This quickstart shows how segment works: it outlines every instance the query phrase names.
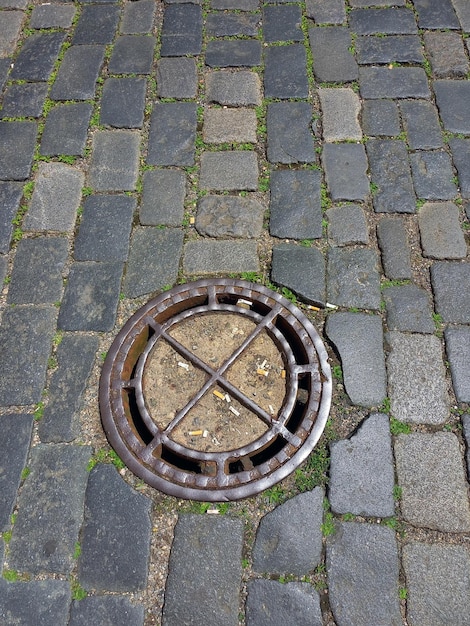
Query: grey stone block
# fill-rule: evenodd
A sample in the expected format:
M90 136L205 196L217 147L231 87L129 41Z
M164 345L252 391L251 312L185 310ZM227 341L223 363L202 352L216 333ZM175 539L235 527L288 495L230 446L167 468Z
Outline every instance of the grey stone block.
M470 328L466 326L448 327L445 331L445 338L447 355L450 363L450 367L455 394L458 402L470 403L470 370L469 366L470 360Z
M383 216L377 226L377 235L382 257L382 263L385 274L389 279L396 280L410 279L412 277L411 260L411 249L408 242L407 235L403 218Z
M449 416L449 405L441 345L437 337L430 335L409 335L393 331L389 333L388 340L391 350L388 357L387 366L392 415L401 421L422 424L443 424Z
M253 67L261 65L261 42L254 39L242 39L238 40L213 40L209 41L206 48L205 63L210 67Z
M81 198L81 194L85 178L83 172L71 166L55 162L45 162L39 164L39 168L29 211L24 220L24 226L26 230L45 230L61 232L71 232L75 225L76 217Z
M328 575L328 594L331 608L338 626L349 626L361 624L361 626L402 626L398 596L398 583L399 565L397 544L393 530L382 526L363 523L343 523L338 523L336 533L330 536L327 542L326 563Z
M256 72L243 70L238 72L222 71L214 71L206 74L206 101L229 106L242 106L257 105L261 104L261 84L259 76Z
M25 12L12 10L13 11L2 11L2 24L0 28L0 56L4 57L13 53L15 49L18 37L19 37Z
M362 107L362 126L365 134L369 136L395 136L399 134L401 130L400 121L397 104L393 100L364 100Z
M358 63L361 65L400 63L412 63L419 64L423 63L424 58L420 39L418 35L408 35L389 35L385 37L382 35L370 35L357 37L356 42L356 52Z
M423 289L415 285L410 284L406 285L392 286L384 289L383 294L384 300L386 304L387 318L387 326L389 330L394 330L418 333L433 333L435 330L435 326L432 316L432 305L430 295Z
M466 139L450 139L449 144L451 149L454 167L456 168L458 176L458 181L462 198L470 198L470 140Z
M197 124L197 104L188 102L157 103L153 109L150 125L148 154L147 161L150 165L183 166L191 166L194 162L195 147Z
M152 71L154 50L156 43L155 38L147 35L119 35L115 41L112 54L109 63L109 72L116 74L150 74Z
M255 238L261 234L265 209L258 201L249 197L208 195L201 198L198 204L195 226L200 234L212 237L232 237Z
M207 15L205 22L206 33L210 36L217 37L223 37L241 35L254 37L258 35L258 30L260 22L260 13L250 14L237 13L232 14L228 13L218 13L214 12Z
M35 83L13 84L6 89L3 99L3 106L0 115L2 118L6 118L17 117L15 118L30 117L37 118L41 116L48 89L47 83Z
M273 247L271 278L273 282L289 289L303 300L315 304L323 304L326 298L325 279L325 262L322 252L316 248L300 246L289 244L280 244Z
M71 593L69 581L53 580L48 580L8 583L2 579L0 583L0 616L6 616L9 624L21 624L25 626L50 626L53 622L55 626L66 626L68 622Z
M342 246L354 244L368 244L369 240L368 228L364 211L360 205L347 205L332 208L327 210L326 215L328 222L328 235L329 241L335 245Z
M468 135L470 132L470 112L465 103L470 96L470 81L464 80L437 80L433 82L433 87L441 119L445 129L453 133L459 133Z
M111 131L98 131L93 137L93 150L88 175L88 184L97 191L134 191L137 182L139 165L140 143L140 135L139 131L123 130L115 130Z
M184 57L166 58L164 57L159 59L157 67L157 93L162 98L195 98L197 91L197 69L195 59ZM134 1L131 6L136 3Z
M101 45L74 45L66 50L64 57L58 71L56 79L51 89L50 94L51 99L56 100L86 100L94 98L96 83L104 58L105 46Z
M359 122L359 116L361 109L359 98L351 88L319 88L318 93L320 99L320 103L323 115L322 119L323 137L326 142L335 142L351 140L361 141L362 137L362 131Z
M225 191L248 190L255 191L258 187L258 162L256 153L253 151L222 151L218 152L203 152L201 156L200 181L200 188L205 189L219 191Z
M419 151L410 155L413 182L416 193L418 197L430 200L450 200L456 197L458 193L457 187L453 181L454 175L451 161L449 155L445 152L434 152Z
M404 547L403 554L403 564L406 576L408 593L407 600L407 607L408 619L414 624L426 624L430 626L445 624L460 624L464 625L468 623L467 601L470 593L470 557L467 547L460 545L433 545L415 542L411 542Z
M129 258L123 286L125 294L129 297L133 298L159 290L166 286L171 285L176 281L183 244L183 232L178 229L159 229L151 227L135 228L132 237Z
M379 310L381 301L380 286L380 279L378 271L378 259L375 251L368 249L330 248L328 254L327 287L328 299L332 304L348 307Z
M301 27L301 9L300 5L281 6L265 6L263 9L263 38L267 42L303 41L304 36Z
M13 230L13 226L12 221L17 213L23 193L23 186L20 182L6 181L0 181L0 253L4 254L8 253L10 246L10 241Z
M440 314L444 322L463 324L470 324L470 263L437 261L431 267L431 281L435 299L436 312Z
M470 29L470 7L465 0L453 0L454 9L457 15L463 30L467 33Z
M109 78L104 82L100 113L100 120L101 124L107 125L118 128L141 128L144 120L144 115L146 84L146 79L137 77L126 77L122 78Z
M0 416L0 442L2 453L0 464L0 531L4 532L10 529L10 517L13 512L21 480L22 472L26 464L31 440L33 424L33 416L25 414L8 414ZM4 558L0 558L2 564Z
M24 180L28 178L30 174L35 148L37 132L37 126L36 122L29 121L9 122L0 121L0 180Z
M341 361L345 388L353 404L369 407L379 406L387 395L385 361L383 346L383 335L382 322L379 317L360 313L339 312L328 316L326 327L326 333L331 342L337 347Z
M78 411L81 407L83 395L87 379L93 365L98 347L98 337L92 336L71 334L64 336L57 350L58 367L52 375L49 387L48 401L38 427L39 435L43 443L71 442L79 435Z
M151 33L154 21L156 7L152 0L136 0L136 1L125 3L121 20L120 31L123 34L142 34Z
M414 213L416 209L416 200L413 187L406 145L402 140L377 139L370 139L366 144L372 183L378 188L373 192L373 203L376 213L389 213L393 212L402 213Z
M256 143L257 139L256 131L257 123L256 114L253 110L246 108L208 108L204 114L203 138L206 143L212 143L216 144L227 143Z
M77 103L73 104L68 104L58 105L51 110L47 116L43 134L41 140L40 151L41 155L50 156L63 155L83 155L86 143L88 131L88 127L93 108L91 104L87 103Z
M40 308L23 306L4 309L0 331L0 345L2 345L2 359L0 363L0 406L21 405L19 406L37 404L41 399L45 382L48 360L50 355L52 338L55 330L57 311L54 307L44 307Z
M167 580L163 613L162 626L178 626L183 623L195 622L209 626L238 626L239 592L242 577L241 564L243 541L243 524L241 520L227 517L192 515L179 516L175 531L175 536L170 556L169 573Z
M298 576L305 575L316 567L321 558L322 540L321 526L323 519L323 506L324 490L317 486L313 491L300 494L280 505L263 517L258 528L253 549L253 566L254 570L261 573L294 574ZM296 527L296 533L292 532L292 527Z
M266 48L264 56L265 63L264 80L264 92L266 98L277 98L281 99L300 98L307 98L308 96L307 60L305 47L301 44L290 44L279 46L273 46ZM265 7L273 9L285 8L287 7Z
M307 17L313 18L317 24L341 24L345 21L346 17L345 3L344 0L330 0L326 3L322 0L306 0L306 11Z
M145 614L144 606L132 604L127 597L111 596L104 596L91 596L72 603L69 626L88 626L92 623L98 623L102 626L143 626Z
M24 239L18 243L11 278L7 301L14 304L37 304L54 303L61 300L63 289L63 270L68 257L68 242L66 238L50 237L52 238L40 237L32 239Z
M87 465L91 456L91 448L84 446L72 446L64 444L42 444L32 449L31 473L25 482L18 501L19 508L10 545L10 565L15 569L33 574L49 573L62 574L69 574L74 566L74 551L83 517L85 490L88 478Z
M458 207L452 203L448 202L446 203L426 203L420 210L418 218L421 238L421 242L424 256L439 259L454 259L465 258L467 253L467 247L463 233L460 224L460 215Z
M116 6L96 5L92 4L83 6L73 34L72 45L95 44L111 44L114 38L120 17L120 8Z
M4 285L4 280L6 276L8 269L8 260L6 256L2 255L0 255L0 284Z
M123 266L122 262L77 262L71 268L62 304L59 312L58 325L60 329L74 331L110 331L114 326L118 304Z
M11 78L16 80L47 81L52 73L65 37L64 32L54 32L52 33L35 33L26 38L15 61L11 74Z
M232 273L255 272L259 271L259 260L257 250L257 243L254 241L233 241L229 240L213 241L199 240L186 243L184 248L183 265L184 272L191 275L204 275L218 273Z
M400 110L402 114L409 145L412 150L426 150L443 148L442 132L436 107L430 102L422 100L404 100L400 102Z
M380 33L388 35L401 34L417 34L417 27L413 11L408 8L398 8L386 7L384 8L361 8L353 9L349 16L349 22L351 30L357 34L362 35L370 35Z
M328 492L328 496L332 511L339 514L350 513L363 516L390 517L395 514L395 506L393 497L394 477L394 465L388 416L380 414L373 414L364 421L357 433L347 440L331 443L331 454L330 477Z
M259 4L258 0L211 0L211 8L217 10L227 10L232 9L242 11L254 11L259 8Z
M359 77L360 93L363 98L371 99L390 98L396 99L405 98L430 98L430 92L426 75L423 68L415 67L365 67L361 66L359 69Z
M159 170L149 171L144 172L143 181L143 189L142 198L139 210L140 224L147 225L181 226L184 213L184 201L186 193L186 177L183 171L173 169L163 169Z
M161 56L177 56L196 55L201 52L202 42L202 32L203 24L201 7L196 4L183 4L185 5L172 4L165 9L161 38L162 43L161 50Z
M135 492L119 475L113 465L96 465L90 474L86 491L85 506L85 517L81 539L82 549L78 566L80 583L87 589L99 591L130 592L144 588L147 580L150 551L150 538L151 532L150 515L151 501L141 494Z
M48 4L35 6L31 14L30 23L30 27L35 29L56 28L69 28L72 24L76 9L73 5Z
M246 626L282 626L286 624L294 624L298 626L321 626L323 622L321 612L319 595L308 583L289 583L285 584L272 580L253 580L248 583L248 593L246 607Z
M343 143L333 144L329 143L324 145L322 159L329 191L333 201L357 201L366 200L370 192L370 187L369 180L366 173L368 168L366 153L363 144Z
M350 50L352 45L351 33L348 28L340 26L328 26L326 27L316 27L309 30L309 39L313 57L313 69L316 79L320 82L336 82L340 83L353 81L358 78L358 67L355 59Z
M311 126L313 113L311 105L306 102L277 102L268 104L267 113L267 158L272 163L312 163L316 162L316 156Z
M401 505L402 514L407 521L416 526L447 532L467 532L470 528L470 510L467 484L462 462L462 457L458 439L453 433L437 432L432 434L416 433L398 436L395 442L395 457L399 484L402 488Z
M424 37L425 47L430 59L433 75L438 78L464 78L468 76L469 64L466 54L463 40L460 33L452 32L425 32Z
M418 24L421 29L451 29L459 28L459 24L451 0L416 0L413 5L418 14Z
M269 230L271 235L279 238L300 239L308 239L321 238L322 234L321 185L320 172L312 170L302 170L298 171L286 170L276 170L271 173L270 220Z

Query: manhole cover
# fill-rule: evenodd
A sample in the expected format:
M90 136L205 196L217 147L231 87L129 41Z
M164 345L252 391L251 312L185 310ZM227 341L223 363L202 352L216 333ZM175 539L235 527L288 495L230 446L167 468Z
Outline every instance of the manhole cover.
M107 355L100 382L100 410L105 431L110 443L127 466L148 484L168 494L184 498L207 501L235 500L258 493L283 479L308 457L323 432L330 408L332 383L326 350L315 328L298 308L282 296L262 286L238 280L210 279L180 286L158 296L135 313L118 334Z

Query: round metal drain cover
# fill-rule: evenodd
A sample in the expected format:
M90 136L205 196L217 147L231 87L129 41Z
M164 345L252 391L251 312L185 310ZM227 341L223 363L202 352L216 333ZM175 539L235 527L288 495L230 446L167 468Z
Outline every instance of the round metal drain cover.
M168 494L184 498L207 501L235 500L258 493L283 479L308 457L322 434L330 408L332 383L326 350L316 330L303 313L287 299L265 287L238 280L210 279L179 286L153 299L133 315L118 334L107 355L100 382L100 409L104 428L109 441L126 465L148 484Z

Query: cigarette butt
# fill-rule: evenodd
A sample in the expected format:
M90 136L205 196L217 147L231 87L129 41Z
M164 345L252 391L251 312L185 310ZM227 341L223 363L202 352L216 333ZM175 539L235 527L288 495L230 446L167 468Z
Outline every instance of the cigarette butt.
M195 217L191 216L193 217L190 217L189 221L190 225L194 225L195 223Z
M267 364L267 360L265 358L261 365L261 367L260 365L261 369L265 369Z
M281 371L281 378L285 379L286 377L286 371L287 370L283 369Z
M333 309L333 310L338 309L338 306L330 303L328 302L325 303L326 308Z
M237 410L231 405L229 408L229 409L235 416L239 416L240 414L238 410Z
M189 370L189 364L182 362L178 362L178 366L186 370Z
M217 509L208 509L206 512L206 514L213 515L217 515L219 514L219 510Z
M319 307L311 305L308 305L307 309L314 311L320 311L321 309Z
M271 405L269 405L269 410L272 415L274 415L275 412L273 406Z
M252 302L244 299L238 299L236 305L241 307L242 308L250 309L252 304Z
M217 390L213 390L213 394L220 399L225 400L225 394L222 393Z
M258 367L257 372L258 375L267 377L268 375L268 371Z
M204 430L202 434L203 439L204 438L207 438L209 434L209 431L205 430Z
M194 431L189 431L188 435L189 434L191 436L199 436L203 435L203 430L192 430Z
M225 394L225 399L227 403L230 403L231 401L231 399L228 393Z

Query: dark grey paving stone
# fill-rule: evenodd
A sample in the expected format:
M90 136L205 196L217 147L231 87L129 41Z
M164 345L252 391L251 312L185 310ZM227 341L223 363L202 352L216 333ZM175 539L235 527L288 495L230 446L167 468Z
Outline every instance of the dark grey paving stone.
M403 554L403 563L406 576L408 593L407 598L407 608L408 618L412 623L421 624L465 624L468 620L468 614L465 607L470 591L470 579L468 574L470 565L470 557L466 547L457 545L433 545L415 542L411 542L404 547Z
M414 433L407 435L399 435L395 441L395 454L398 482L402 490L400 505L404 519L416 526L447 532L467 532L470 528L470 510L467 485L458 438L453 433L437 432L432 434L424 433Z
M74 331L110 331L114 326L118 304L123 266L121 262L77 262L72 267L68 279L62 304L59 312L58 325L60 329Z
M261 84L260 79L257 73L253 71L241 71L236 72L220 71L209 72L206 76L206 102L212 102L229 106L242 106L257 105L261 104Z
M30 174L34 154L37 132L37 126L36 122L28 121L21 121L19 122L0 122L0 180L24 180L28 178Z
M315 304L323 304L326 298L325 277L325 261L321 251L313 247L307 247L284 243L274 246L272 261L271 279L274 283L287 288L299 296L303 300Z
M157 67L157 93L162 98L195 98L197 91L197 70L195 58L178 57L172 58L160 58Z
M41 400L51 348L51 343L55 328L57 310L53 307L35 308L18 306L11 308L7 308L3 313L0 329L0 343L2 347L2 360L0 366L0 406L35 404Z
M393 331L388 333L387 339L390 350L387 361L389 392L391 403L391 414L400 421L421 424L432 424L437 425L445 422L449 414L449 401L445 377L445 369L443 364L441 343L435 335L410 334Z
M69 626L88 626L93 622L98 623L102 626L143 626L145 614L143 606L132 604L127 597L111 596L91 596L72 603Z
M465 198L470 198L470 139L460 139L455 138L450 140L449 143L451 149L454 165L457 171L459 187L462 195Z
M2 11L2 24L0 28L0 53L3 57L11 54L15 51L17 40L19 36L24 18L24 11L15 11Z
M437 110L434 104L430 102L422 100L404 100L400 102L400 109L403 119L409 147L413 150L428 150L442 148L443 144L442 133Z
M291 45L275 46L268 47L265 51L265 63L264 86L265 97L285 99L294 98L308 98L308 82L306 64L307 66L306 49L302 44L289 44ZM266 7L267 9L272 8L291 8L290 7Z
M345 206L333 207L326 212L326 216L328 221L328 236L329 240L333 245L342 246L356 244L368 244L369 240L368 228L364 211L360 205L346 205Z
M31 454L30 474L25 482L20 494L18 504L18 513L13 530L13 535L10 544L10 564L12 568L33 574L50 573L69 575L74 566L74 551L83 518L83 511L88 474L87 467L92 451L89 446L72 446L64 444L40 444L32 449Z
M259 0L211 0L211 8L218 10L228 10L230 9L242 11L256 11L259 7Z
M118 25L120 14L120 8L117 6L111 6L95 4L83 6L77 23L75 27L74 34L72 40L72 45L95 44L109 44L113 41Z
M86 100L95 98L96 81L104 60L105 46L101 45L74 45L67 49L58 71L56 79L51 89L50 94L51 99L56 100Z
M333 442L330 447L331 455L330 476L328 492L328 498L333 512L341 514L350 513L357 515L372 517L392 517L395 513L395 505L393 495L393 490L395 479L391 436L388 416L376 413L364 420L357 432L347 440Z
M352 143L340 143L336 144L328 143L323 146L322 160L329 192L333 201L355 201L366 200L370 193L370 184L367 175L368 164L365 149L362 144Z
M255 272L259 271L259 261L256 242L251 240L244 241L222 240L214 241L204 240L190 241L184 246L183 267L185 273L192 275L205 275L217 273L234 273Z
M387 320L387 326L389 330L396 330L404 332L425 333L433 333L435 330L435 326L432 316L432 305L430 295L423 289L415 285L411 284L387 287L383 292L384 300L386 304Z
M35 29L58 28L69 28L72 24L76 9L72 4L47 4L35 6L33 9L30 20L30 27Z
M8 583L1 579L0 584L0 615L6 616L9 624L20 624L26 626L49 626L53 624L57 626L66 626L68 622L71 593L69 581L53 580L48 580Z
M152 32L155 14L155 3L151 0L135 0L137 1L128 2L124 4L123 12L120 27L120 32L123 34L146 34Z
M2 118L11 117L32 117L36 118L41 116L48 89L47 83L26 83L24 84L14 84L7 88L3 100L3 107L0 114Z
M139 210L139 215L141 224L150 225L181 226L184 213L184 201L186 193L186 177L183 171L173 169L161 169L163 170L145 171L143 177L143 187L142 198Z
M124 78L110 78L105 81L103 88L102 98L100 112L100 120L101 124L107 125L118 128L142 128L143 124L144 116L146 85L146 78L126 77Z
M123 288L127 297L133 298L159 290L169 285L173 285L177 277L183 242L183 232L178 229L159 229L151 227L135 229L132 236L129 258Z
M19 208L21 199L23 194L23 186L21 183L6 181L0 181L0 253L3 254L9 253L10 241L13 230L13 226L12 222Z
M470 402L470 369L468 365L470 361L470 328L467 326L459 327L448 327L445 331L446 352L449 359L454 391L458 402Z
M308 239L321 238L322 232L321 185L321 176L319 171L313 170L276 170L271 173L270 218L269 230L272 236L281 238L298 239Z
M0 284L2 285L4 284L4 280L6 276L8 269L8 259L5 255L0 255Z
M380 289L380 280L378 270L378 258L375 251L367 249L331 248L328 253L327 286L328 299L332 303L340 306L370 309L379 309L381 300Z
M162 31L161 32L161 56L174 56L197 55L201 53L202 45L202 32L203 24L201 7L196 4L169 4L165 9Z
M424 39L426 50L430 60L433 75L438 78L463 78L467 77L469 70L469 64L465 49L464 43L460 34L452 31L450 32L428 32L424 33Z
M65 39L65 33L61 32L55 32L51 33L35 33L29 36L22 46L19 54L14 63L14 66L11 72L11 78L17 80L47 81L51 75L61 47Z
M313 136L311 131L312 115L312 106L306 102L268 103L267 114L267 158L272 163L312 163L316 161L316 155Z
M399 34L417 34L418 31L414 15L412 10L407 8L395 8L387 7L385 8L363 8L353 9L349 15L349 25L352 31L359 35L371 35L379 33L392 35Z
M410 160L413 182L415 190L417 196L429 200L450 200L456 197L458 191L457 187L453 181L454 174L451 161L449 155L443 151L421 151L410 154Z
M210 67L253 67L261 65L261 42L254 39L244 39L240 40L212 40L208 42L205 57L205 63Z
M321 558L323 508L324 490L317 486L313 491L303 493L289 500L276 508L262 518L258 528L252 554L254 571L261 573L294 574L298 576L305 575L317 566ZM292 533L293 525L297 529L296 533Z
M85 508L85 518L81 536L82 551L79 560L79 581L86 589L98 591L130 592L140 590L146 585L149 564L151 527L150 518L151 501L141 494L135 492L119 475L114 466L97 464L90 474L86 491Z
M146 35L119 35L115 42L109 65L109 72L117 74L151 74L153 63L153 57L156 41L154 37Z
M127 259L133 215L136 207L136 199L132 197L123 195L96 195L85 198L83 206L83 213L78 233L75 240L74 251L74 258L78 261L126 261Z
M10 529L10 517L13 512L17 496L17 492L20 485L22 472L26 464L31 440L33 423L33 416L25 414L7 414L0 417L0 443L2 450L2 460L0 464L0 530L4 532Z
M431 281L435 300L436 310L442 317L444 322L463 324L470 324L470 263L438 261L431 266Z
M81 407L87 379L91 372L98 347L98 340L96 336L72 334L64 336L57 350L57 357L58 367L53 373L49 387L48 401L38 427L39 436L43 443L71 442L79 435L80 431L78 413Z
M197 104L190 102L160 103L154 106L150 123L149 142L147 161L150 165L190 166L194 163L195 145L197 126Z
M241 563L243 543L243 520L227 517L192 515L180 515L175 528L175 535L170 556L169 569L165 593L162 626L177 626L183 623L198 623L207 626L238 626L239 592L242 576ZM212 564L208 567L201 567L201 563Z
M377 7L401 6L403 6L406 4L406 0L393 0L395 1L389 0L350 0L350 5L355 8L368 7L376 6Z
M208 195L201 198L198 203L195 227L201 235L220 238L228 237L257 238L262 232L265 207L255 199L247 197L220 195Z
M226 191L247 190L256 191L258 187L258 162L256 153L253 151L231 151L209 152L202 152L201 158L200 177L199 185L203 189L222 191Z
M423 63L424 59L421 42L418 35L390 35L386 36L376 35L378 36L371 35L367 36L359 36L356 40L356 51L358 63L362 65L394 63Z
M241 35L254 37L257 36L261 18L259 13L254 14L240 13L236 14L224 13L209 13L205 21L205 27L207 35L214 37L236 36Z
M436 80L433 84L437 104L442 122L444 126L445 130L455 133L470 134L470 111L465 104L470 96L470 81L466 80Z
M355 624L389 624L395 626L402 624L398 596L398 579L399 571L398 550L394 530L375 524L342 522L337 524L337 532L329 537L327 542L326 561L328 577L328 594L331 608L338 626L345 626Z
M339 312L328 316L326 328L327 336L336 347L341 359L345 388L353 404L369 407L379 406L387 394L382 322L378 316L359 313Z
M110 131L99 131L94 134L91 160L88 172L88 183L95 191L133 191L137 184L140 150L140 132L131 130L114 130Z
M322 114L322 128L323 140L327 142L354 141L362 141L362 130L360 126L359 119L361 111L361 103L356 93L350 88L345 88L319 88L318 92Z
M364 133L369 136L388 136L392 137L397 135L401 132L400 119L397 103L391 100L364 100L362 106L362 124Z
M370 99L393 98L393 99L408 98L430 98L430 93L426 75L423 68L415 67L371 67L359 66L359 77L360 93L363 98Z
M426 203L420 210L418 218L422 246L424 256L439 259L454 259L465 258L467 253L467 247L463 233L460 224L460 213L458 207L454 204L450 202L444 203Z
M63 270L68 257L68 240L63 237L40 237L32 239L23 239L18 243L11 278L11 283L9 287L7 301L11 304L37 304L54 303L61 300L63 289Z
M313 57L313 69L316 79L320 82L337 82L341 83L353 81L358 78L358 68L357 63L350 50L352 45L351 33L348 28L340 26L328 26L326 27L316 27L309 30L309 39Z
M286 6L278 5L273 6L265 6L263 9L263 33L264 41L268 42L303 41L304 37L301 27L302 14L300 5L290 5Z
M460 26L452 4L451 0L415 0L413 4L418 16L418 24L421 29L458 29Z
M289 583L285 584L272 580L253 580L248 583L248 593L246 607L246 626L281 626L285 624L296 624L296 626L321 626L323 622L320 605L320 599L318 593L308 583Z
M12 63L12 59L7 57L8 58L0 58L0 89L3 89L7 79L8 73L10 69Z
M87 138L89 121L94 107L88 103L73 103L71 104L60 104L51 109L47 116L44 129L41 140L40 150L40 154L46 156L68 155L77 156L83 156Z
M33 194L29 210L24 220L24 229L29 230L46 230L62 232L72 231L74 227L77 213L81 198L81 191L84 185L84 175L81 171L63 163L51 162L41 162L39 167Z
M415 213L416 207L416 200L413 187L406 144L400 140L378 139L369 139L366 145L372 183L377 187L373 192L373 200L374 210L378 213Z
M407 235L403 218L399 217L393 217L383 216L377 226L377 232L379 245L381 252L382 265L386 276L392 280L401 280L412 278L411 260L411 249L408 242Z
M346 19L345 0L331 0L327 3L322 0L306 0L306 16L314 19L315 23L320 24L342 24Z
M470 7L465 0L453 0L453 5L463 30L468 33L470 29Z

